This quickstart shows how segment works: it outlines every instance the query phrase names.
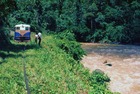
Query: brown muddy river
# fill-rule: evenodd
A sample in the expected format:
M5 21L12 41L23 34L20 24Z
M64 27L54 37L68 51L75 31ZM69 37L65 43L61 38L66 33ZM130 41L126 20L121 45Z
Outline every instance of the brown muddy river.
M83 57L82 64L91 71L95 70L96 69L100 69L103 71L110 77L111 81L110 80L109 86L110 90L114 92L118 92L122 94L140 94L140 46L128 45L118 45L110 44L112 45L104 44L86 43L82 43L82 46L87 53L87 55Z

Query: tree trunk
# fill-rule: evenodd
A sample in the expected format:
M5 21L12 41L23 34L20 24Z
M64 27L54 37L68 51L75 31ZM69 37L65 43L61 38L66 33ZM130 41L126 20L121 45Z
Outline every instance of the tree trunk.
M91 33L93 30L93 16L91 19Z
M58 11L59 9L59 17L62 13L63 3L63 0L59 0Z
M76 12L77 10L76 15L76 24L79 25L80 21L81 14L79 13L81 12L80 8L80 4L81 4L80 0L77 0L76 5Z

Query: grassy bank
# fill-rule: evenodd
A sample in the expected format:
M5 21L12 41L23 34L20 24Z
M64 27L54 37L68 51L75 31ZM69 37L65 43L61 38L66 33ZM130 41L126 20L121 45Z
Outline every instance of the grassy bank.
M47 36L45 35L44 34L42 42L41 47L35 44L33 40L27 44L26 45L26 49L24 52L22 49L24 45L25 44L20 44L13 42L15 49L14 48L8 53L4 51L0 52L2 59L1 57L0 64L0 93L3 94L27 94L24 80L23 67L23 62L26 62L26 67L27 77L28 77L31 94L112 94L108 89L107 87L107 83L106 83L109 78L103 74L94 72L91 75L88 70L84 69L82 65L79 62L83 54L84 54L78 43L72 40L69 40L54 36L50 35ZM22 58L25 57L25 59Z

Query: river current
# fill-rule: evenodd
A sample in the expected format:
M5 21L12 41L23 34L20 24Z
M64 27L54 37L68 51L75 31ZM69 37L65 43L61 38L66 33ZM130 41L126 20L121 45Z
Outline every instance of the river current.
M122 94L140 94L140 46L136 45L124 45L108 44L104 44L86 43L82 43L82 47L87 53L87 55L83 57L82 61L81 62L84 66L84 67L88 68L91 72L95 70L95 69L99 69L103 71L109 76L111 80L109 84L109 89L114 92L118 92Z

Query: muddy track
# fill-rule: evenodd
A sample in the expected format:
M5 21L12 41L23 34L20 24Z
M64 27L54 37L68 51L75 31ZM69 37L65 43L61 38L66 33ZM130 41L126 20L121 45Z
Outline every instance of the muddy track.
M107 45L99 44L87 43L83 43L82 46L87 53L87 56L84 56L82 61L81 61L83 65L91 71L95 70L96 69L100 69L103 71L110 77L111 81L109 85L110 90L114 92L118 92L122 94L140 94L140 46L125 46Z

